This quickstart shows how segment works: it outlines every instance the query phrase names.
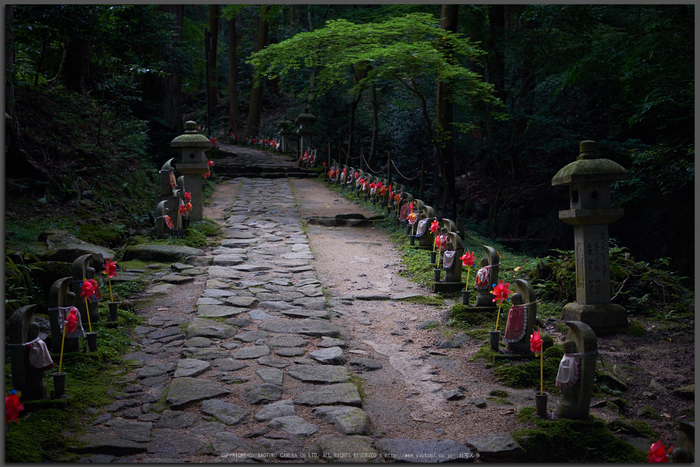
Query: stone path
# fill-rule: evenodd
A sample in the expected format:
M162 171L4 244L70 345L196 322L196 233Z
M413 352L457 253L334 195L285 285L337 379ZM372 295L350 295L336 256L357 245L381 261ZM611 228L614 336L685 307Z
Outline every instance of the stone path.
M76 450L83 455L81 462L174 462L311 461L361 462L402 460L416 462L473 461L477 453L461 442L444 439L425 440L391 439L371 431L372 423L364 408L359 373L383 370L380 363L350 352L335 310L330 308L315 270L310 263L313 257L288 178L265 179L240 177L229 182L235 195L226 201L224 237L209 257L192 257L171 267L177 272L162 278L168 280L148 291L163 311L136 328L138 350L126 356L137 366L116 394L117 401L102 410L93 409L96 418ZM176 285L183 281L194 281L202 287L195 307L176 306L187 299Z

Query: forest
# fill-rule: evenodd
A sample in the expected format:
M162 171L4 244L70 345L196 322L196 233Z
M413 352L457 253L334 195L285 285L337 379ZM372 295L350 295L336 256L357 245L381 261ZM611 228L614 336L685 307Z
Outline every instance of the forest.
M694 4L586 5L563 4L499 5L373 4L351 5L5 5L6 69L6 220L13 235L20 235L17 223L32 220L43 225L72 216L86 199L104 208L104 218L94 221L117 231L116 242L152 228L152 195L160 166L173 155L169 142L183 131L183 122L194 119L208 137L227 142L232 135L276 137L281 119L293 121L306 107L317 119L312 144L329 159L386 173L390 154L396 170L394 177L446 217L467 219L468 227L519 249L534 252L573 248L572 229L558 219L558 211L568 208L568 192L550 184L556 171L575 160L581 140L596 140L600 156L617 162L629 171L629 179L613 183L613 205L624 208L624 218L610 226L611 242L656 267L665 266L687 277L692 288L694 263Z

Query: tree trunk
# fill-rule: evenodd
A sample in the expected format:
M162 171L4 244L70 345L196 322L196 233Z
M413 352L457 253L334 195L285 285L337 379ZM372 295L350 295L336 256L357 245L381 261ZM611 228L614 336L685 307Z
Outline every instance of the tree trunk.
M451 101L452 86L448 83L438 81L436 118L437 122L436 129L436 145L437 163L442 187L441 206L443 216L455 220L456 208L453 140L452 135L453 125L453 105ZM458 12L458 5L442 5L440 27L453 32L457 32ZM447 51L450 60L453 60L451 49Z
M243 126L240 114L237 87L238 72L237 61L237 47L238 39L236 29L236 21L235 15L228 21L229 31L228 39L229 53L229 101L230 129L235 132Z
M91 48L91 44L88 38L80 35L76 35L70 39L66 45L63 69L62 82L67 90L76 92L80 94L85 98L87 97L88 85L88 75L90 60Z
M209 67L209 105L212 113L216 114L216 109L218 102L218 82L217 57L218 32L219 28L219 15L220 5L209 5L208 27L211 34L211 41L209 50L209 54L207 58Z
M370 152L368 159L368 165L371 165L374 157L376 153L378 141L378 128L379 124L378 113L378 104L376 92L376 85L372 83L371 90L372 112L373 131L372 129L371 145Z
M254 78L251 95L250 108L247 121L246 132L247 137L257 136L260 126L262 109L263 87L263 81L261 77ZM258 34L257 39L256 52L262 50L266 45L268 40L269 24L265 18L270 6L261 6L258 27Z

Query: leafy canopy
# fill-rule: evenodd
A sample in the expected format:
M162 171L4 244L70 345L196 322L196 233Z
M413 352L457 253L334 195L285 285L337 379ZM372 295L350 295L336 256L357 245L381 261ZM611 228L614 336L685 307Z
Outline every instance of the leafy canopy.
M316 71L313 90L314 94L322 94L337 86L344 87L354 83L350 90L351 94L366 88L371 84L390 79L413 85L422 79L434 79L455 85L455 99L473 96L492 102L498 102L492 94L492 86L484 81L480 75L459 64L468 60L476 60L485 53L467 38L440 28L438 22L430 13L412 13L379 22L359 24L342 19L328 21L324 28L298 34L280 43L273 44L251 56L247 62L254 66L256 75L268 78L286 78L305 68ZM354 81L351 70L356 67L369 67L367 74Z

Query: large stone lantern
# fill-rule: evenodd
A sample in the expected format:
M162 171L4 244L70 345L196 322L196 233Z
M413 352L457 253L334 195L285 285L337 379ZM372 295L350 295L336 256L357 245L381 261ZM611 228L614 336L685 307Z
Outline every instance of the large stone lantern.
M301 114L299 114L295 120L294 124L298 126L297 134L301 139L299 150L300 156L306 149L310 148L311 138L314 132L314 125L318 118L309 113L309 107L307 106Z
M611 303L611 289L609 259L609 243L608 224L619 220L623 215L623 208L611 208L611 194L610 183L628 178L628 171L612 160L598 157L595 141L581 141L580 146L580 153L576 160L561 169L552 179L552 186L568 185L570 189L570 209L559 212L559 219L574 226L575 259L576 267L576 302L565 305L562 317L567 321L580 321L588 325L597 333L615 331L627 325L627 312L621 305Z
M204 151L210 149L211 145L207 137L198 133L196 121L187 121L185 124L185 133L172 140L171 145L173 149L181 151L181 157L180 161L176 163L176 168L184 177L184 190L192 195L192 209L189 214L190 221L203 221L202 180L205 174L209 172L208 160ZM170 214L177 215L177 212Z

